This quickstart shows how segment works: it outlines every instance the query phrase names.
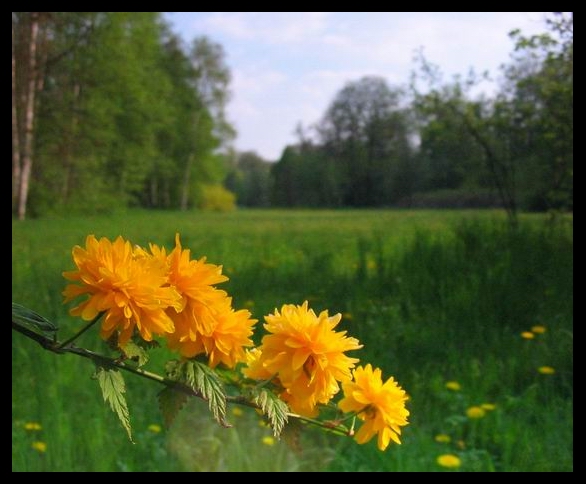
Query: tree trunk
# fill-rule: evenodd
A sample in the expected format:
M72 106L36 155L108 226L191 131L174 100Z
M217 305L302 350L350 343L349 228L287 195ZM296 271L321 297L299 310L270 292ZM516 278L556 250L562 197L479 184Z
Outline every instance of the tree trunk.
M191 167L193 162L194 156L193 154L190 154L185 167L183 183L182 191L181 195L180 208L182 211L186 211L188 207L190 184Z
M39 12L32 12L30 15L30 32L28 40L28 54L26 70L28 74L26 90L24 94L25 99L23 104L24 114L24 132L22 150L18 206L18 220L24 220L26 216L26 212L30 178L33 160L34 123L35 117L35 97L38 79L37 50L37 46L39 30Z
M14 24L12 27L12 209L14 214L19 197L20 180L21 176L19 130L17 110L16 74L15 49L15 43Z

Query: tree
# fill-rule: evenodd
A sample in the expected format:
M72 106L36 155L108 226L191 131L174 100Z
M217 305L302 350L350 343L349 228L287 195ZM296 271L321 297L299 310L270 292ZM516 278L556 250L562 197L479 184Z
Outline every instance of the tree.
M12 199L13 212L22 221L26 216L31 174L33 167L35 133L38 108L37 94L43 89L43 74L47 53L47 31L50 14L42 12L12 12Z
M515 43L515 53L512 64L505 69L506 82L501 97L509 103L512 114L523 134L517 138L518 144L532 156L527 156L523 166L522 187L530 209L572 209L573 205L573 13L553 13L546 21L548 33L525 38L518 29L510 34Z
M225 108L230 96L228 86L231 78L229 69L225 62L225 54L221 45L213 42L205 36L194 39L188 56L193 69L193 77L191 83L197 99L197 106L193 113L191 121L193 143L191 152L184 162L182 190L180 207L183 211L188 208L190 193L193 183L192 176L194 167L198 168L196 183L210 183L209 177L218 171L213 165L216 159L210 155L218 148L228 145L235 135L235 131L225 117Z
M395 166L400 160L410 157L409 128L405 112L400 107L401 91L391 90L383 79L378 77L365 77L360 80L348 83L336 96L328 108L318 128L320 139L329 157L338 162L344 204L354 206L373 206L391 203L395 198L392 192L392 179Z
M230 190L236 194L238 205L250 207L266 207L270 205L270 197L271 183L270 179L271 163L265 160L253 151L249 151L237 154L235 163L228 174L225 181L225 186Z

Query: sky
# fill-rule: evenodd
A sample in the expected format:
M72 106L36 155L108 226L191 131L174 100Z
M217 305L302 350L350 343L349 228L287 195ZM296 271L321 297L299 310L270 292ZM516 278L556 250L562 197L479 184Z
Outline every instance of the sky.
M254 151L267 161L278 161L285 146L299 141L294 131L300 122L306 129L319 121L338 92L349 82L356 81L365 76L379 76L386 79L390 87L407 87L411 73L416 67L413 58L416 51L422 48L427 61L439 66L447 82L457 73L465 76L471 67L478 72L488 71L496 81L488 90L496 90L501 65L509 62L514 45L508 34L511 30L519 28L525 36L545 32L544 13L536 12L257 12L169 12L164 15L174 31L188 44L196 37L204 35L224 48L226 63L232 74L230 88L232 95L227 107L227 118L235 127L238 134L234 144L237 151Z

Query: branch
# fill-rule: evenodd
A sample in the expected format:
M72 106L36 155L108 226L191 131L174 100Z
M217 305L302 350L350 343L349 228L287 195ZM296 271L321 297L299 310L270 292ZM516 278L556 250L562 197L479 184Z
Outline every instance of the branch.
M29 329L13 319L11 328L35 341L44 349L56 354L70 353L91 360L95 363L106 368L116 368L156 382L192 397L206 399L202 394L187 385L148 371L126 364L123 360L102 355L87 349L70 345L65 346L56 339L52 339L42 334ZM347 436L352 434L344 427L334 422L317 420L292 413L287 413L287 417L298 421L317 426L339 435ZM226 395L226 402L250 407L256 409L260 409L259 405L248 400L243 396L230 396Z

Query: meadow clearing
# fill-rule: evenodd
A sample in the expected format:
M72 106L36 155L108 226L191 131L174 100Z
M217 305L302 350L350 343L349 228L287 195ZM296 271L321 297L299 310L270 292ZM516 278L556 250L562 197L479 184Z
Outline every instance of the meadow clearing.
M70 315L61 295L66 283L61 272L73 269L71 249L89 234L114 238L119 235L145 247L150 242L172 249L177 231L194 258L207 257L208 262L221 265L230 280L220 286L234 298L234 306L249 309L262 329L263 316L286 303L299 304L308 299L311 308L342 314L341 327L365 345L357 356L382 368L385 378L393 375L409 395L410 424L403 429L402 445L379 451L374 440L365 445L312 428L302 429L299 440L286 434L278 442L253 410L231 405L227 411L233 427L225 430L213 422L204 402L192 399L169 429L164 428L156 397L159 385L126 375L128 405L136 443L130 443L113 412L105 405L89 360L46 352L38 344L12 331L12 471L573 471L573 220L570 215L553 222L544 214L521 214L518 230L511 231L503 214L497 211L369 210L238 210L230 213L130 211L111 216L48 218L12 223L12 300L35 311L58 324L60 340L72 335L83 323ZM100 352L105 348L95 329L83 335L79 344ZM156 373L165 359L164 351L147 364Z

